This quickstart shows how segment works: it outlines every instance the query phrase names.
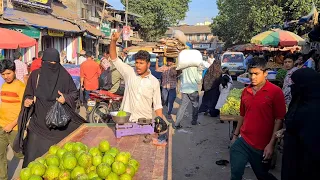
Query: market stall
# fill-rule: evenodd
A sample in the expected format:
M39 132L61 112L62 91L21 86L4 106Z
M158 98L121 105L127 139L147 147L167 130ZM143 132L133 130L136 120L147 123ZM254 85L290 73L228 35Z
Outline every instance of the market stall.
M119 138L116 138L114 130L114 127L103 124L84 124L56 145L60 147L68 148L65 145L71 142L75 142L82 143L90 148L89 153L93 154L92 153L92 147L100 147L101 141L105 140L109 142L110 146L116 148L122 152L126 152L131 154L131 158L136 160L140 164L138 169L132 179L136 180L149 179L155 179L160 180L164 179L171 180L172 170L171 171L172 165L171 157L172 153L172 143L171 139L172 133L170 129L168 133L169 135L167 145L161 146L157 146L152 144L152 142L145 142L145 135L141 135L127 136ZM42 157L49 157L49 153ZM78 163L80 161L78 157Z

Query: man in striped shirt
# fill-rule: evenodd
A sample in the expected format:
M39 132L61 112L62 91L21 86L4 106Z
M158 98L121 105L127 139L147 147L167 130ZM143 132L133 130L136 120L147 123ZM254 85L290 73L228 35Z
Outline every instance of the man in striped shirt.
M24 93L25 88L25 84L18 80L15 73L16 69L15 63L13 61L4 59L0 63L0 72L2 77L5 81L1 89L1 93L0 116L0 179L8 179L7 172L7 148L9 144L12 146L14 140L18 130L17 123L19 114L21 109L21 105ZM21 157L21 155L16 154L16 156Z

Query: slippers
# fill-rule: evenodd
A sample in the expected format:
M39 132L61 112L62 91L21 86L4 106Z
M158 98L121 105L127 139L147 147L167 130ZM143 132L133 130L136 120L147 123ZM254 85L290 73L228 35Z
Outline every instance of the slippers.
M224 160L220 160L215 162L217 163L216 164L221 166L225 166L230 163L228 162L230 161Z

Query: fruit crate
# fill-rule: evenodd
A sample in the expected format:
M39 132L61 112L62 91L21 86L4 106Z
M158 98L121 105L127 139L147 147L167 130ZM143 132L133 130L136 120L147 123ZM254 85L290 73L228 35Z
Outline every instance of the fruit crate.
M58 146L62 147L65 143L70 142L81 142L85 144L89 147L97 146L101 140L106 140L110 142L110 146L119 148L120 151L130 152L133 158L140 162L140 168L132 180L144 180L148 179L165 180L172 180L172 159L171 161L172 153L172 145L171 136L172 132L170 130L168 139L170 139L166 147L156 146L151 143L144 143L143 140L145 139L143 135L128 136L117 139L114 132L114 127L110 127L104 124L84 124L81 126L68 136L60 142L59 141Z

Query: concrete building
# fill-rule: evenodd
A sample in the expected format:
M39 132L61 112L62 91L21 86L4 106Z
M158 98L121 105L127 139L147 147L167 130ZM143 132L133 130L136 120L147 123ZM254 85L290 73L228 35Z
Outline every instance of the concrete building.
M174 27L170 27L168 31L167 29L166 35L167 37L171 37L173 33L173 30L178 30L183 31L187 38L187 41L192 43L193 44L193 48L199 50L203 52L203 51L208 49L213 48L213 44L215 44L219 41L217 36L215 36L212 34L210 26L206 25L196 26L185 25L181 25L181 26Z

